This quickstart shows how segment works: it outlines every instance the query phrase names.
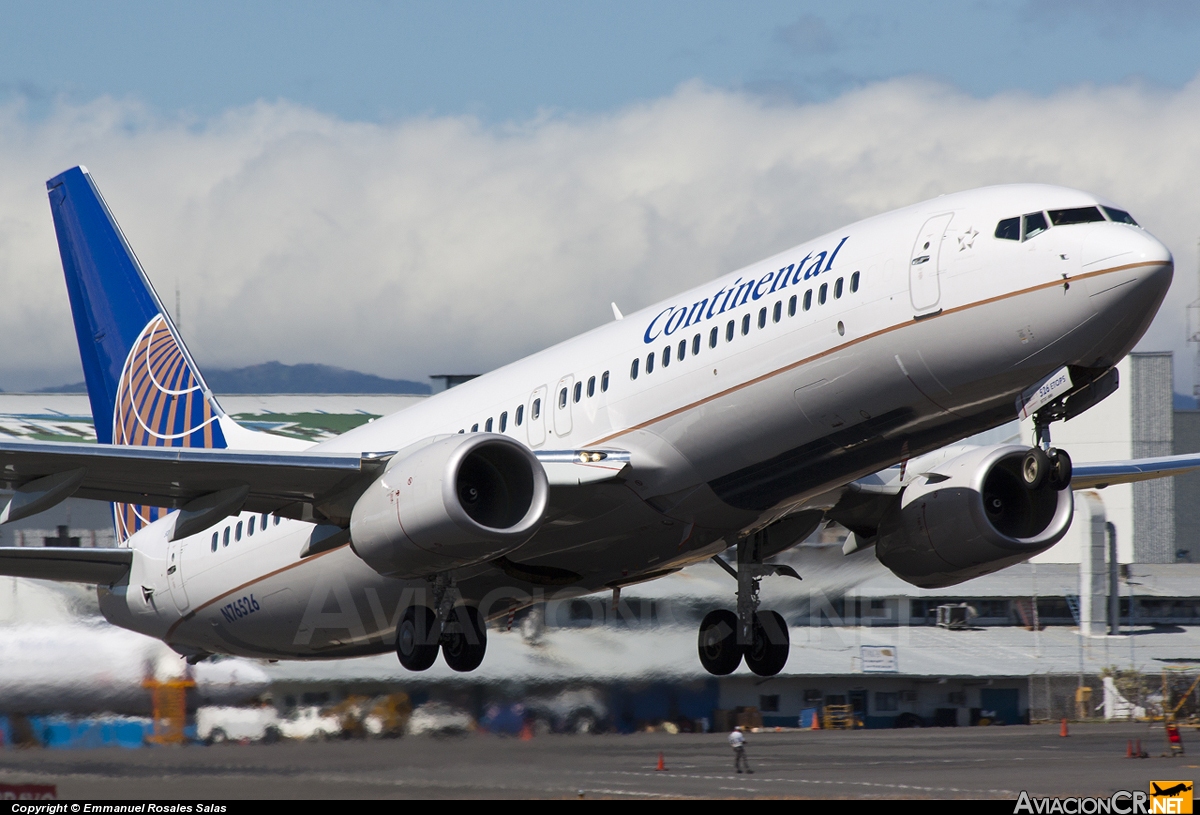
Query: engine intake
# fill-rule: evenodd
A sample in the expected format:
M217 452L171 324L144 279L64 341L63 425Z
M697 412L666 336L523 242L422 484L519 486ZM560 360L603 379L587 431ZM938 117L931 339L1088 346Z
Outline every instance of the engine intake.
M1073 516L1073 493L1046 477L1030 489L1022 474L1022 464L1030 449L1019 445L977 448L952 459L906 487L899 500L883 517L875 540L877 558L902 579L925 589L947 586L999 570L1032 557L1058 542L1068 530Z
M350 517L351 543L354 551L378 573L400 577L416 577L493 559L514 550L536 533L545 510L549 487L544 469L531 451L509 437L493 434L465 434L445 437L397 454L383 475L357 500Z

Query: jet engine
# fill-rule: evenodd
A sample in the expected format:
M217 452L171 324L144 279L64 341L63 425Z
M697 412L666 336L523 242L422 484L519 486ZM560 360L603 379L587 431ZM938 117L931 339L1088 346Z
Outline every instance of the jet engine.
M411 578L494 559L525 543L539 528L547 503L548 483L543 467L529 449L504 435L474 433L442 438L396 454L385 472L357 501L350 516L351 547L366 563L381 574Z
M881 519L875 541L877 558L902 579L923 588L944 587L1005 568L1042 552L1060 540L1070 527L1073 511L1073 495L1070 489L1070 460L1064 452L1014 446L979 447L956 457L912 481Z

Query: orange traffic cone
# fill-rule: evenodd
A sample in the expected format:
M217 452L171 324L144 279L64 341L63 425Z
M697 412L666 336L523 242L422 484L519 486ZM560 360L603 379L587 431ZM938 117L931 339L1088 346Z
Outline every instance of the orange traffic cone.
M656 767L656 771L667 771L665 764L663 752L660 752L658 758L657 766Z
M818 714L815 710L812 719L812 724L810 729L814 731L818 731L821 729Z
M521 741L528 741L533 739L533 733L529 722L525 722L522 727L519 737Z
M1068 737L1068 725L1067 720L1065 717L1061 720L1060 737Z
M1133 747L1133 741L1132 739L1127 742L1127 749L1126 758L1134 758Z

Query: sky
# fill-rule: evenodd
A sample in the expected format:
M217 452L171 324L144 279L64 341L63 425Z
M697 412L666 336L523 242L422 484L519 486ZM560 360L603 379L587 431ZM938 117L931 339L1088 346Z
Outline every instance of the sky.
M613 299L627 312L860 218L944 193L994 183L1037 180L1090 190L1124 204L1176 253L1176 283L1141 350L1176 350L1176 390L1192 389L1194 349L1187 346L1186 306L1197 297L1200 155L1200 4L1171 0L911 3L657 2L119 2L0 3L0 309L6 352L0 360L0 388L11 390L61 384L82 378L43 182L74 163L87 165L166 301L180 288L183 334L201 366L320 362L393 377L488 370L608 320Z

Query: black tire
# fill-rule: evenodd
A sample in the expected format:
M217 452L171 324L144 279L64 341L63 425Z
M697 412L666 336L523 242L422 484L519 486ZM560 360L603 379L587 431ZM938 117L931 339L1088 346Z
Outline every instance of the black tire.
M1048 456L1050 464L1050 470L1048 474L1049 483L1057 492L1070 488L1073 469L1071 458L1066 451L1054 448L1050 450Z
M745 661L751 671L757 675L766 677L778 674L786 664L790 651L790 639L787 626L782 616L777 612L768 610L756 613L752 630L753 638L751 645L745 649Z
M458 672L469 672L475 670L483 661L486 651L486 627L477 608L473 606L460 606L455 609L442 637L441 647L444 660L451 669Z
M728 675L737 669L743 657L743 649L737 642L737 617L733 612L726 610L714 610L705 616L700 627L698 641L698 650L701 663L707 672L714 675Z
M396 650L399 660L403 667L411 671L424 671L433 665L438 653L438 644L434 635L436 616L432 609L425 606L411 606L406 609L397 630Z
M1021 472L1023 482L1028 490L1033 491L1038 489L1046 479L1051 468L1049 459L1045 452L1039 447L1034 447L1029 450L1022 459Z
M205 742L210 745L219 744L223 744L228 741L228 737L225 731L221 728L214 728Z

